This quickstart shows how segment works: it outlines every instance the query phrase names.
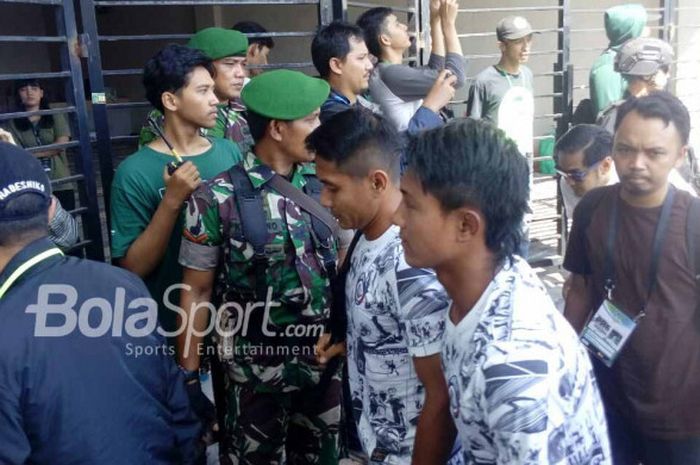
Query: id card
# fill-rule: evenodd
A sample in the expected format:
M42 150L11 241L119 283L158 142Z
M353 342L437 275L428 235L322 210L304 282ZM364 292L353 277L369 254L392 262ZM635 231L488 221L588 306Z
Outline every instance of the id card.
M625 344L636 327L638 322L628 316L613 304L613 303L606 299L584 329L581 335L581 342L598 358L607 366L611 367Z

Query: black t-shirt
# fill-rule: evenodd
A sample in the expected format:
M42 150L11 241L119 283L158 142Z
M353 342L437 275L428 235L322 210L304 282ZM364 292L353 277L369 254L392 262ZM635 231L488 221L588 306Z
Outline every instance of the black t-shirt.
M601 391L606 401L648 435L664 439L674 439L700 435L700 316L697 311L696 288L688 256L686 236L687 216L692 197L686 192L677 190L660 257L656 287L645 309L646 316L641 320L607 376L600 378ZM651 260L653 239L661 208L636 208L618 199L619 227L613 251L615 285L612 301L633 318L641 311L647 296L647 283ZM593 282L594 312L604 298L604 268L610 211L614 197L619 195L620 188L618 184L601 188L604 192L585 196L575 211L564 267L573 273L590 276ZM582 223L586 210L591 212L589 226L584 229Z

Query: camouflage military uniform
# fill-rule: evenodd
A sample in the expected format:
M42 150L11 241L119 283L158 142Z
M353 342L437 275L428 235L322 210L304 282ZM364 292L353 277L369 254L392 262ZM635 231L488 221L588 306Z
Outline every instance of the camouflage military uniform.
M226 138L236 143L242 153L246 153L251 149L253 142L247 122L243 115L245 108L239 101L232 100L227 104L219 104L216 124L214 128L209 129L201 128L200 133L204 136ZM147 122L141 129L139 137L139 147L147 144L153 141L158 137L156 133ZM162 130L164 119L163 115L158 109L153 109L147 116L153 118Z
M270 308L268 322L265 309L252 310L247 318L239 311L220 311L219 327L236 334L229 336L216 335L218 352L228 374L228 396L227 429L234 463L251 464L303 463L308 464L338 464L338 425L340 418L340 386L338 370L326 371L316 363L313 347L329 316L330 288L309 216L292 201L265 187L273 172L250 151L242 163L253 185L261 188L268 230L266 282L272 301L281 304ZM246 303L256 301L253 250L249 243L235 240L242 228L230 173L226 171L198 188L187 204L185 229L180 258L182 266L202 270L217 270L214 301L220 304L236 302L244 309ZM312 166L297 165L289 182L301 189L306 183L305 175L315 173ZM276 335L264 336L263 327Z

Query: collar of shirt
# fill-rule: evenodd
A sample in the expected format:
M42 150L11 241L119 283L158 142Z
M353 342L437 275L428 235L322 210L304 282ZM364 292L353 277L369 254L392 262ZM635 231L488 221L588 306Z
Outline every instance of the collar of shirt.
M5 282L12 273L24 263L34 257L45 251L57 247L47 237L43 237L28 244L12 258L5 268L0 274L0 284ZM37 271L47 264L63 258L60 254L43 261L25 272L20 279L24 279Z
M331 100L350 106L352 105L349 99L334 89L331 89L328 99Z
M251 151L246 154L243 161L244 167L254 187L258 188L270 180L275 173L270 167L261 162L259 158ZM295 165L290 182L295 186L300 188L304 186L306 182L303 176L315 174L315 166L311 163L299 163Z
M223 104L229 107L229 109L238 113L246 111L246 107L245 107L240 99L232 99L230 100L229 100L228 104Z

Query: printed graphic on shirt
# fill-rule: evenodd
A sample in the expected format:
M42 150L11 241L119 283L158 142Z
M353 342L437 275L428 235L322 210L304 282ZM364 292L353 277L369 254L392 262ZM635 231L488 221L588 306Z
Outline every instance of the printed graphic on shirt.
M582 465L611 463L607 432L602 405L587 353L568 324L553 306L541 284L525 262L518 258L513 266L504 268L491 283L473 310L481 314L473 326L447 323L443 358L449 389L451 412L458 430L466 465L515 464Z
M346 284L346 293L348 316L348 365L354 418L358 425L358 433L364 449L374 463L395 464L410 464L417 423L424 400L424 389L415 372L412 358L437 354L442 349L447 303L446 295L433 273L426 270L410 268L405 262L397 228L393 227L380 238L371 242L361 239L353 254Z

